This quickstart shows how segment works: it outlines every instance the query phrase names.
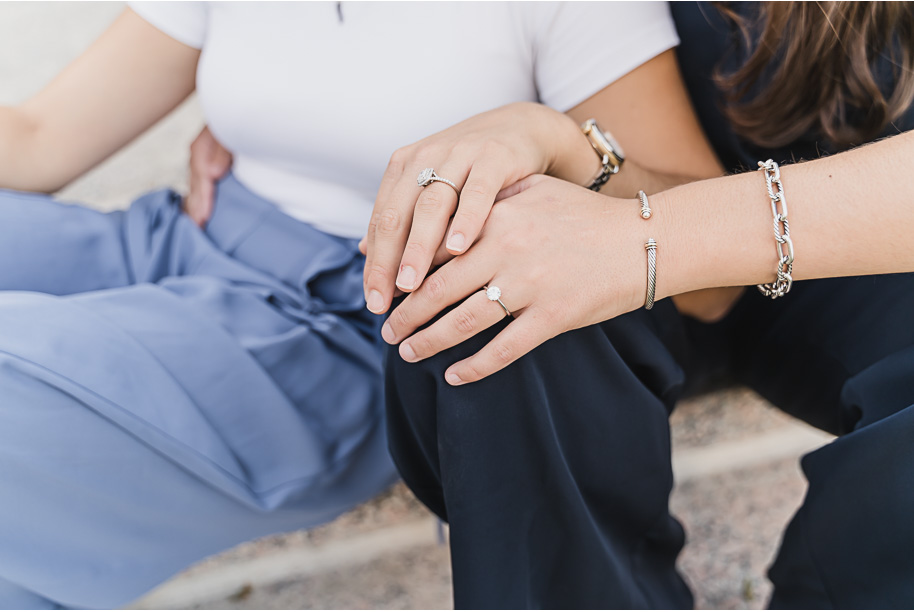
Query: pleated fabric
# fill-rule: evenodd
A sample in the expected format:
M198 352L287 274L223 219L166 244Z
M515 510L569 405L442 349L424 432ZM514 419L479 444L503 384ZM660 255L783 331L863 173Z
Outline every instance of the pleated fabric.
M66 607L111 607L123 605L196 560L253 537L318 524L377 494L396 479L386 448L382 403L380 319L364 309L361 278L364 261L354 241L325 234L284 214L229 176L219 184L214 216L203 232L181 213L181 197L166 189L139 198L128 210L104 214L34 194L0 191L0 606L39 601Z

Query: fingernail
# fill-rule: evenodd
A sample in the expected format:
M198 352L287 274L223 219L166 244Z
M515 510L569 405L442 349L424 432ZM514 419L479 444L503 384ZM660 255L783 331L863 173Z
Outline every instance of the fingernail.
M451 234L446 244L446 248L451 251L461 251L465 248L466 240L464 235L460 232L456 232Z
M416 272L411 266L403 266L400 271L396 282L397 286L405 290L409 290L413 289L416 279Z
M399 349L400 355L404 360L408 362L412 362L417 361L417 356L415 352L412 348L408 343L401 344Z
M385 322L382 328L381 334L383 339L388 343L391 344L395 343L396 337L389 322Z
M383 310L384 304L383 297L379 291L375 290L370 290L367 301L367 308L372 312L378 314Z
M463 384L463 382L457 374L452 372L448 372L445 374L445 378L448 383L455 386Z

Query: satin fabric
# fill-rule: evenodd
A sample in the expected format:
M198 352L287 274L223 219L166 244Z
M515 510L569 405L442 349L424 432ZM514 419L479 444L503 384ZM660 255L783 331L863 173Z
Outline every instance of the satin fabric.
M333 237L289 217L230 177L219 183L213 218L203 232L181 213L179 195L166 189L141 197L128 210L104 214L34 194L0 191L0 514L0 608L18 604L104 608L123 605L196 560L252 537L320 524L381 491L396 479L386 449L382 401L380 319L363 308L362 259L354 240Z

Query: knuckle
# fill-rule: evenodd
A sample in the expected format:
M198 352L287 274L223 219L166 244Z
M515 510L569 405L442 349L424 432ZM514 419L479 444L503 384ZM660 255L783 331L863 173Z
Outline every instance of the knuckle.
M452 152L455 157L462 157L475 159L480 148L478 141L474 137L465 137L455 143L452 148Z
M512 362L513 360L514 351L510 347L503 343L494 343L491 347L491 354L495 362L502 366L506 365Z
M440 189L432 189L426 188L423 191L416 204L416 213L420 215L436 214L444 203L444 198Z
M536 311L540 313L542 318L548 323L558 323L562 321L566 308L563 308L561 304L549 304L537 306Z
M394 329L399 330L409 328L411 318L406 309L405 310L402 306L395 309L391 314L389 318L389 322Z
M417 146L414 153L414 158L423 163L426 163L430 161L439 160L441 156L437 145L430 143L422 143Z
M396 208L386 208L379 213L373 223L376 232L383 234L394 234L401 228L401 214Z
M424 291L424 295L428 301L436 302L440 299L443 298L446 292L446 282L441 275L434 275L427 278L423 284Z
M433 344L427 333L414 335L410 340L410 344L418 357L423 357L434 353Z
M483 154L487 157L499 157L504 155L508 148L500 142L495 140L488 140L483 146Z
M471 334L476 328L477 319L475 315L468 310L461 309L454 312L454 326L457 331L462 334Z
M460 209L455 217L455 223L459 223L464 227L471 227L475 228L481 226L484 220L483 214L477 209L470 207L464 207Z
M412 261L420 260L429 256L430 249L427 248L421 241L412 240L404 247L404 253L403 260Z
M365 277L369 286L375 286L387 284L389 282L391 275L389 271L384 267L378 264L372 264L370 267L366 268L367 274L366 272Z
M411 150L407 147L402 147L393 152L389 160L387 168L389 172L394 172L399 173L403 172L411 156Z
M486 185L475 181L467 184L465 186L461 193L461 195L471 200L477 200L494 199L494 195Z
M485 375L481 368L476 364L475 360L471 360L464 365L464 372L460 374L461 378L465 380L472 381L478 380L485 377Z

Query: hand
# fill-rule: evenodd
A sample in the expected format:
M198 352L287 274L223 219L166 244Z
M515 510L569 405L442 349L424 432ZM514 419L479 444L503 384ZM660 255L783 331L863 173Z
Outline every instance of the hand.
M197 137L191 145L190 170L190 192L185 200L184 207L185 211L198 226L204 227L212 213L214 202L215 182L224 176L232 166L232 155L215 138L207 126Z
M557 159L575 158L564 151L569 148L583 150L592 167L580 163L577 172L596 172L599 163L574 121L560 113L539 104L515 103L474 117L394 153L382 179L368 232L359 247L367 256L364 280L365 296L369 310L376 313L387 312L396 288L408 293L421 285L438 250L454 256L463 253L473 244L486 221L498 192L528 175L553 171ZM456 191L446 184L437 181L423 188L417 184L417 177L424 168L433 168L438 175L454 182L460 192L459 203Z
M408 362L420 361L469 338L507 316L498 303L489 301L481 288L486 285L500 287L505 306L514 314L514 320L478 353L449 367L444 377L452 385L474 382L503 368L543 342L563 332L601 322L644 305L646 276L645 242L649 236L658 240L658 266L666 276L675 273L660 260L665 239L662 225L653 221L649 224L640 218L636 201L613 199L551 177L532 176L501 192L477 243L469 251L443 265L394 310L381 331L385 340L391 344L402 341L398 352ZM413 333L447 307L463 299L462 303L424 330ZM665 295L658 279L657 300Z

